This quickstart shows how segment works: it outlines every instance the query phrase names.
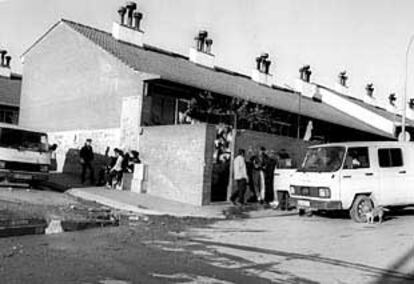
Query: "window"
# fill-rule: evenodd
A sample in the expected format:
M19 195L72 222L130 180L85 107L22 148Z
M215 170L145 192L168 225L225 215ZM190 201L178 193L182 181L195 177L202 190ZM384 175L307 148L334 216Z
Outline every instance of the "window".
M345 151L345 147L330 146L332 147L317 147L308 149L302 165L298 170L304 172L332 172L336 171L341 167Z
M389 148L387 149L379 149L378 152L379 163L380 167L399 167L403 166L402 150L399 148Z
M17 124L17 114L15 111L11 110L0 110L0 122L6 123Z
M370 167L369 158L368 148L366 147L351 147L353 148L348 148L348 150L344 165L344 169L353 169L368 168Z

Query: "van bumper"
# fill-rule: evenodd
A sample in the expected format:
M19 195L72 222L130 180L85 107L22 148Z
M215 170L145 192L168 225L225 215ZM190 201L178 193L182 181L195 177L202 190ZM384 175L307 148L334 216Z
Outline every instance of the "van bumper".
M49 180L48 179L48 173L32 172L9 171L8 171L0 171L0 180L4 180L5 179L11 182L21 182L30 183Z
M342 202L340 201L329 201L313 200L299 197L291 196L291 204L300 209L322 210L341 210L343 209Z

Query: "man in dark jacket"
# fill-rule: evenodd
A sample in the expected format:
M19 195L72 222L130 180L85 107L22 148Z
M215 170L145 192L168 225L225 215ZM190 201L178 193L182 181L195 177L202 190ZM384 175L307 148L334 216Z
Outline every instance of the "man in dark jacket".
M85 177L87 169L89 170L91 184L94 184L94 170L92 164L94 157L93 149L91 145L92 141L91 139L87 139L85 145L81 148L80 153L80 162L82 166L81 181L83 184L85 181Z

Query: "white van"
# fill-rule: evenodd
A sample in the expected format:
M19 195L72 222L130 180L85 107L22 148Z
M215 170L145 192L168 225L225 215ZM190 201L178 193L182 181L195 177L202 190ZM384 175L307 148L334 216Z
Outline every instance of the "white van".
M365 222L365 212L370 210L372 206L402 207L414 204L414 143L406 142L350 142L348 143L337 143L314 146L309 148L301 166L292 176L290 190L291 197L299 209L318 210L349 210L351 218L357 222Z
M40 181L47 180L50 163L50 154L48 150L48 143L47 134L31 130L8 124L0 123L0 186L5 185L21 184L34 185Z

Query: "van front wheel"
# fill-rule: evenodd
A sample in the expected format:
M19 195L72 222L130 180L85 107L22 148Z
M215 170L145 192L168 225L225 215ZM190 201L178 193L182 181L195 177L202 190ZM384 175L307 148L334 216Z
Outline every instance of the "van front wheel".
M365 213L371 211L373 207L373 205L372 201L369 196L361 195L357 196L350 210L350 216L354 221L359 223L366 222L366 217Z

